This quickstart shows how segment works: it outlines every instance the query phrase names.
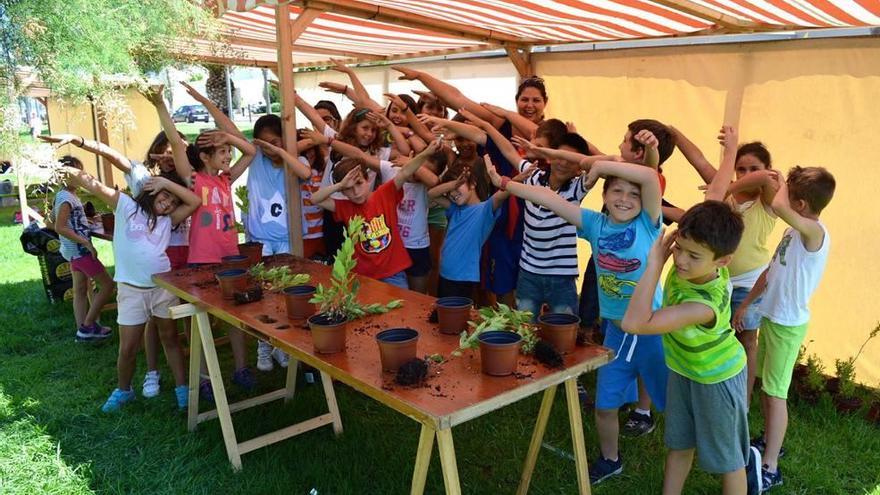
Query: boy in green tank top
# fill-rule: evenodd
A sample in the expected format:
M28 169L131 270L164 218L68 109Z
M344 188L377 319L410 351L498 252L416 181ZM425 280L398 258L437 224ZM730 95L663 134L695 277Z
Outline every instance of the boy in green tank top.
M663 494L681 494L692 464L695 452L700 467L707 472L722 475L722 493L743 495L760 492L760 454L749 445L746 395L746 355L730 324L730 284L727 266L742 236L743 224L742 218L723 202L708 200L693 207L680 219L678 231L657 239L649 255L646 268L633 295L622 323L623 330L636 334L662 334L666 362L671 372L668 379L665 442L668 449L664 475ZM655 312L651 308L651 298L665 264L671 254L674 261L665 281L663 306Z

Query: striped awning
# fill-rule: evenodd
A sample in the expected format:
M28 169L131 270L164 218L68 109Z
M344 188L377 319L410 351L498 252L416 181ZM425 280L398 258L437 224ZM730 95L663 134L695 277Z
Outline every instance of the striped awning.
M681 36L697 34L724 34L756 31L873 26L880 25L880 0L513 0L381 0L377 1L327 0L285 2L276 0L225 0L220 15L232 55L214 57L243 64L270 66L276 64L275 7L280 4L288 10L291 23L307 11L311 20L294 43L294 65L301 66L325 65L331 57L349 62L382 61L511 47ZM207 45L201 55L210 56Z

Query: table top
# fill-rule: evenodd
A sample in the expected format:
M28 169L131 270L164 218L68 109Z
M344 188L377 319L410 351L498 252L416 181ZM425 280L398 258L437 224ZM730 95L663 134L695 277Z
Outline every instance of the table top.
M492 377L481 373L479 351L465 351L461 356L452 357L450 353L458 347L459 336L440 334L436 324L428 321L435 298L360 276L361 287L358 298L362 303L384 303L394 299L403 299L403 307L382 315L369 316L348 323L346 350L335 354L319 354L314 351L306 320L288 320L283 294L266 292L261 301L240 305L222 298L214 275L218 265L179 270L153 276L158 285L213 315L286 351L294 358L323 371L369 396L421 422L433 424L437 428L448 428L507 405L607 363L612 357L612 351L596 345L579 346L571 353L564 356L564 368L550 369L529 356L520 355L517 372L509 377ZM402 386L395 382L393 373L382 371L375 335L383 329L409 327L420 331L417 355L421 357L437 353L447 358L442 364L431 363L427 380L421 386ZM264 258L267 266L289 265L293 273L308 273L311 277L309 284L328 283L331 267L293 256L282 255Z

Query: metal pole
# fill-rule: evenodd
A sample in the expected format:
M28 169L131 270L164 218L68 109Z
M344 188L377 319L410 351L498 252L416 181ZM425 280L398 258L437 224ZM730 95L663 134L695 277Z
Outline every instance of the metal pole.
M268 76L268 69L264 68L263 67L262 71L264 82L264 99L266 106L266 114L271 113L271 96L269 83Z
M230 119L234 121L234 111L232 103L232 94L230 74L229 66L225 66L226 93L227 105L228 112L227 113Z

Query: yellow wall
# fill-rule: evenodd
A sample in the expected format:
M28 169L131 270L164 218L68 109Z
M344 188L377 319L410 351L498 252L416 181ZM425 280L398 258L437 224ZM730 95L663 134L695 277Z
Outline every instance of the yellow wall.
M833 373L834 359L854 355L869 332L880 320L880 267L874 242L880 241L880 214L871 201L880 183L880 167L875 166L875 150L880 144L875 125L880 91L880 39L869 38L744 44L537 55L532 57L538 73L546 80L550 101L547 115L575 122L580 133L604 151L615 152L629 121L639 118L654 118L677 126L702 148L709 159L717 162L719 150L715 137L722 122L739 124L741 140L761 140L770 148L776 168L786 171L793 165L819 165L828 168L838 180L835 198L821 216L831 235L831 252L825 275L811 302L812 317L807 341L813 340L808 350L817 352ZM685 208L701 200L698 176L677 151L663 168L668 181L666 199ZM880 338L867 345L857 365L858 380L875 386L880 385ZM583 205L597 209L602 201L599 194L592 194ZM769 243L774 248L784 228L781 220ZM589 247L583 244L579 253L582 268L589 256Z
M132 113L131 118L123 120L135 123L124 125L120 123L115 125L111 122L108 128L109 145L130 159L141 161L145 158L147 150L153 139L160 129L158 117L152 105L134 89L126 91L126 99ZM50 130L51 134L72 134L92 140L97 140L97 132L90 105L69 105L50 97L48 103ZM61 148L60 153L74 155L84 162L86 172L103 179L103 167L96 156L71 145ZM124 189L125 185L122 173L113 168L113 184ZM100 165L102 173L97 172Z

